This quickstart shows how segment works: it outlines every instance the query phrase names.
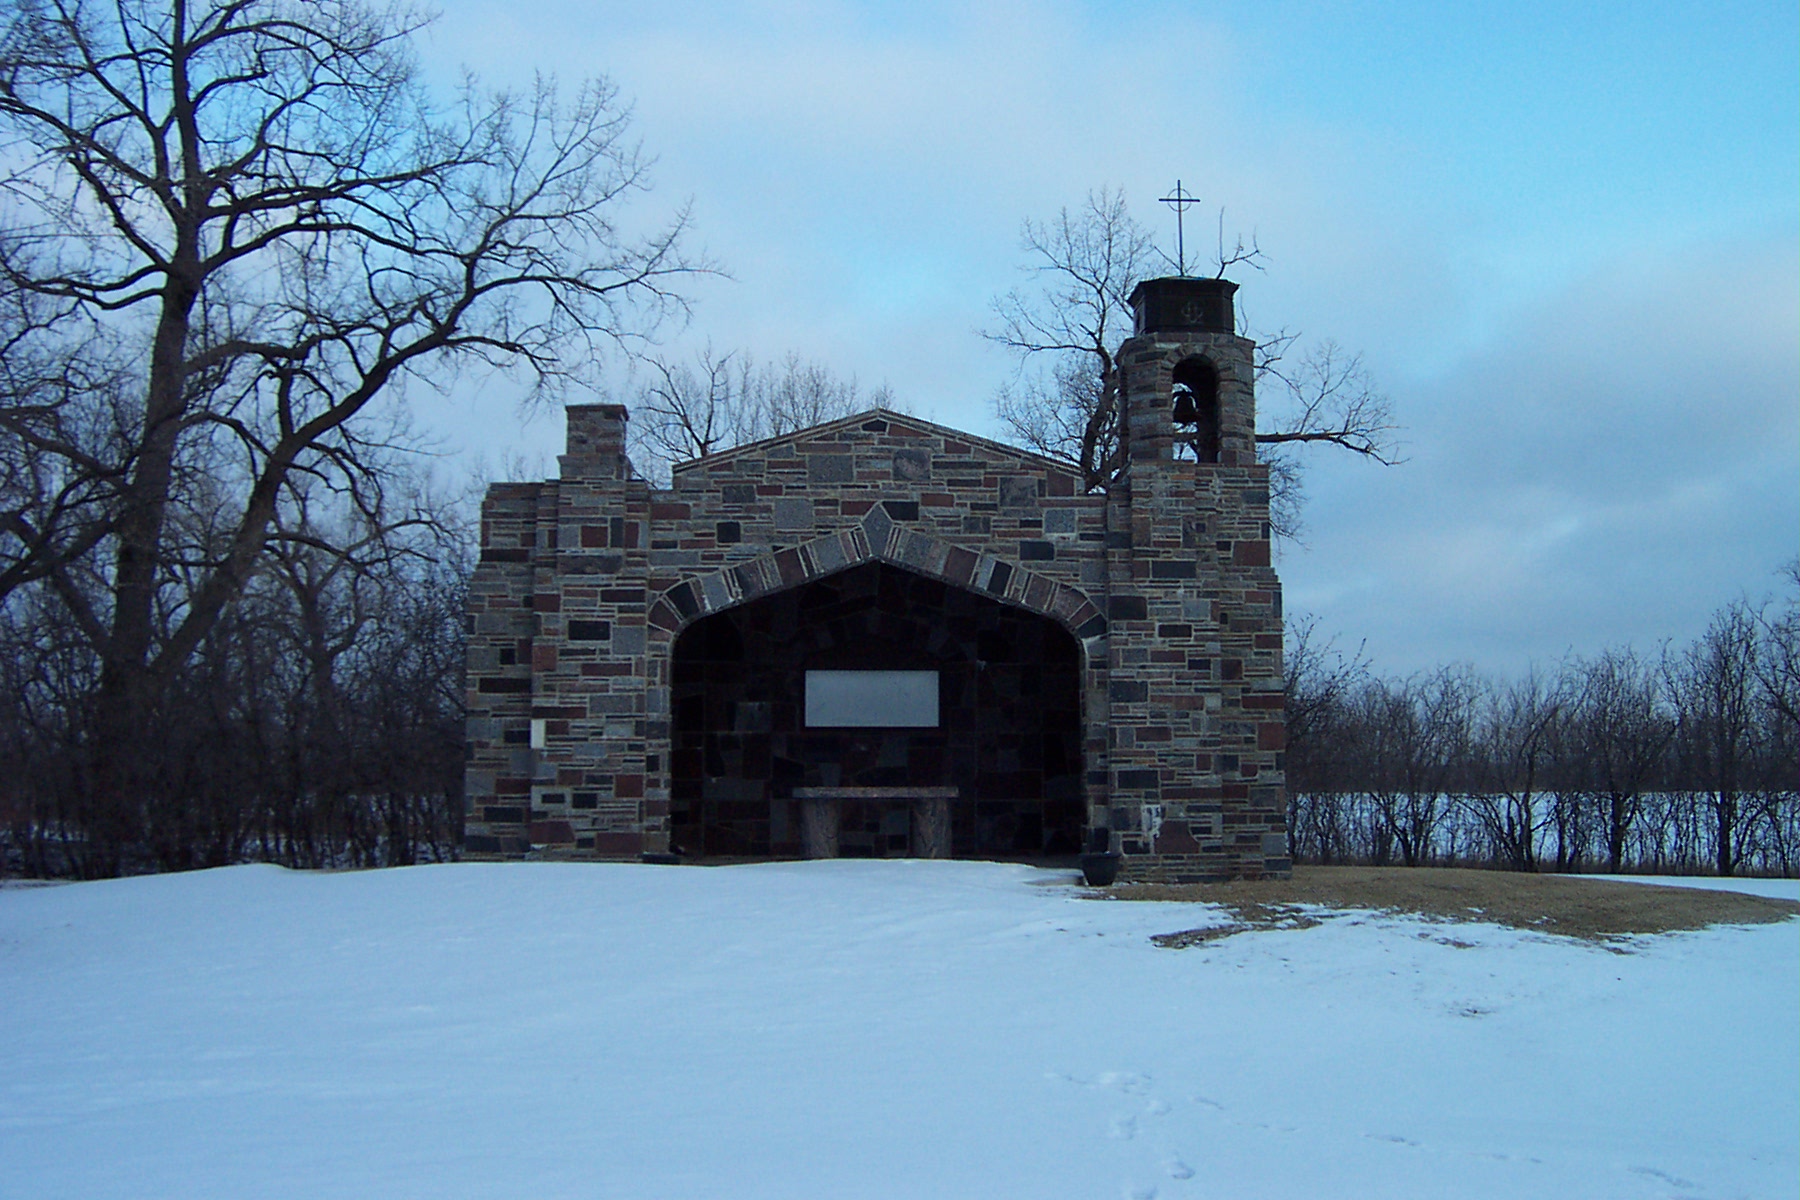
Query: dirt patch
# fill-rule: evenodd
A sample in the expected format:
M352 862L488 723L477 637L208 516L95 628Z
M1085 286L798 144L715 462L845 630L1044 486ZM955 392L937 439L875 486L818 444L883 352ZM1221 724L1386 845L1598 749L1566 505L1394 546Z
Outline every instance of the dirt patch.
M1177 949L1219 940L1240 933L1261 930L1310 928L1320 924L1320 920L1298 907L1250 903L1228 905L1236 920L1228 924L1153 936L1151 940L1158 946Z
M1445 921L1482 921L1523 929L1593 940L1703 928L1714 925L1780 922L1800 913L1800 903L1739 893L1616 882L1593 878L1446 868L1296 867L1292 879L1185 885L1119 885L1103 891L1109 898L1139 901L1195 901L1223 905L1235 915L1234 925L1159 936L1158 945L1188 946L1255 929L1293 928L1316 922L1296 906L1402 912Z

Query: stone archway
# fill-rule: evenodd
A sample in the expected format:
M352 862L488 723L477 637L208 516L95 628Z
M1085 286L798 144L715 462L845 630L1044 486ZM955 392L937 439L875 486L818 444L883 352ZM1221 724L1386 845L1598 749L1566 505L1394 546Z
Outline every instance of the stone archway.
M1076 853L1087 818L1084 791L1083 652L1078 640L1057 621L964 586L874 558L724 607L687 623L671 648L670 845L686 858L797 857L803 849L796 789L841 787L855 791L952 788L949 852L956 857L1041 857ZM816 669L925 670L937 675L942 710L933 728L812 728L802 715L804 675ZM858 857L913 853L904 803L869 798L844 805L840 852Z
M667 589L649 605L649 626L672 636L695 620L869 561L884 562L1030 611L1060 623L1082 643L1091 661L1104 662L1096 642L1106 634L1107 620L1100 607L1080 590L1007 561L958 546L894 521L879 505L858 525L701 576L691 577Z
M1094 600L1077 588L1004 559L944 541L905 524L907 516L894 517L883 504L872 508L859 524L702 575L688 577L650 597L647 606L647 705L654 717L646 739L646 812L654 823L647 832L646 847L653 854L683 849L675 820L688 797L676 797L674 651L679 636L696 623L865 564L884 564L1039 617L1060 628L1077 651L1081 722L1080 757L1089 774L1081 780L1083 828L1106 821L1109 700L1108 617Z

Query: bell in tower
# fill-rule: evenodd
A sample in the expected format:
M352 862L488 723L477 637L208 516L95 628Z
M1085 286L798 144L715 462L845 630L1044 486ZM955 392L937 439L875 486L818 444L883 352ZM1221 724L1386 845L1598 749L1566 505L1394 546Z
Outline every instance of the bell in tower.
M1196 462L1213 463L1219 462L1219 381L1217 371L1205 357L1194 356L1177 363L1172 373L1172 412L1173 434L1177 448L1189 451Z
M1233 298L1238 285L1225 279L1178 276L1141 281L1130 296L1135 334L1121 349L1120 362L1125 374L1125 419L1129 459L1135 464L1179 459L1205 464L1247 465L1254 461L1254 408L1252 392L1252 342L1236 334Z

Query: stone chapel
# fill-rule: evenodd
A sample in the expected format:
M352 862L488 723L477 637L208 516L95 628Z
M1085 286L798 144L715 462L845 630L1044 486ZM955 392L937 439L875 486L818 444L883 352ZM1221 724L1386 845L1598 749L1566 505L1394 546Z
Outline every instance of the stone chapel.
M1134 331L1119 352L1123 468L1105 493L1085 494L1077 466L880 409L675 466L670 490L653 489L626 460L624 406L571 406L558 479L489 488L468 610L466 848L467 856L706 862L833 855L1028 859L1114 850L1124 880L1180 882L1286 874L1281 592L1270 558L1268 469L1256 463L1252 343L1235 332L1232 282L1178 276L1145 281L1133 292Z

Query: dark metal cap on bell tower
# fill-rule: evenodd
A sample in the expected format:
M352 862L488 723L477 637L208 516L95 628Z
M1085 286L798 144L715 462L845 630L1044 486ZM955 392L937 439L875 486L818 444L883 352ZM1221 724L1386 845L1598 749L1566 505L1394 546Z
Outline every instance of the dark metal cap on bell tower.
M1200 278L1183 276L1152 279L1138 283L1128 300L1134 313L1135 334L1205 332L1230 334L1235 332L1233 297L1238 284L1221 278Z

